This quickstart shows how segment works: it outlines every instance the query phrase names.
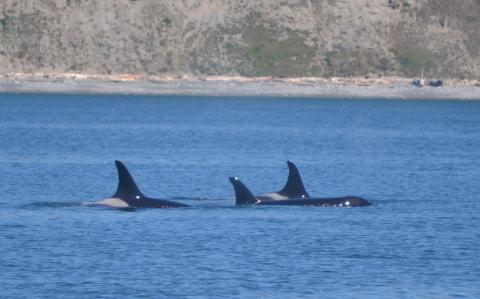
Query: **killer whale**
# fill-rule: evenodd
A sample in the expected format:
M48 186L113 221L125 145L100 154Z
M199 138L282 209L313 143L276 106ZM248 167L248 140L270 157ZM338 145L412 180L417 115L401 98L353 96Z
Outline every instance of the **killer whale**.
M355 196L350 196L331 198L317 198L313 197L303 198L292 198L280 200L270 200L260 199L254 196L246 186L236 177L230 177L229 179L234 189L236 200L236 205L284 205L307 206L339 207L358 207L370 205L370 203L365 199Z
M283 188L279 191L260 194L255 196L258 200L282 200L294 198L308 198L310 197L308 193L305 188L298 169L294 163L290 161L287 161L289 172L287 180Z
M124 164L116 159L115 163L118 175L118 184L116 192L110 197L97 202L98 204L110 207L122 209L149 208L165 208L188 207L188 205L176 202L151 198L144 195L139 189L133 178Z

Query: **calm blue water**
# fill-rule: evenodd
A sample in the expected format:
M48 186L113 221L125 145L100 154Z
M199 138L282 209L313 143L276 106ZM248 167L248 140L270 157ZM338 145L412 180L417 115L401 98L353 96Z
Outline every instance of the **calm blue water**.
M261 298L480 298L480 102L372 101L298 99L39 95L0 95L0 297L120 298L124 297ZM239 177L256 193L278 190L287 177L287 160L293 160L299 168L309 193L318 196L358 195L369 199L375 205L363 208L272 207L235 207L233 191L227 178L234 175ZM193 208L144 210L131 213L97 207L88 204L113 194L117 183L114 159L124 161L146 195L189 203Z

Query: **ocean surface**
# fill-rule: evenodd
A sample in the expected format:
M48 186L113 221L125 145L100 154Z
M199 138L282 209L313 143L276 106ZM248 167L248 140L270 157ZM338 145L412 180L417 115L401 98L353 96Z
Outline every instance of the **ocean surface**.
M0 94L0 298L116 298L139 297L162 298L480 298L480 102L440 101L280 99L276 98L178 97ZM319 196L357 195L369 199L374 205L360 208L234 206L234 194L227 177L236 175L255 193L280 190L287 177L287 159L296 162L310 195ZM187 203L191 208L169 209L150 209L127 212L96 206L95 202L114 193L117 183L114 159L124 161L145 195Z

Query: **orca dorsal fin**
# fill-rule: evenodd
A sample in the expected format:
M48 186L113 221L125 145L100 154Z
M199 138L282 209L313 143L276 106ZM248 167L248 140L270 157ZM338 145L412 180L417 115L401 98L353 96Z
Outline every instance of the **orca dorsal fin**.
M284 187L277 193L285 195L289 198L306 198L310 197L305 188L298 170L294 163L290 161L287 161L289 172L288 178L286 183Z
M133 196L143 196L143 195L136 184L133 178L126 167L121 161L115 160L115 162L118 174L118 186L116 191L113 197L119 198Z
M230 177L229 179L234 188L236 199L236 205L240 205L253 204L257 202L256 198L244 184L236 177Z

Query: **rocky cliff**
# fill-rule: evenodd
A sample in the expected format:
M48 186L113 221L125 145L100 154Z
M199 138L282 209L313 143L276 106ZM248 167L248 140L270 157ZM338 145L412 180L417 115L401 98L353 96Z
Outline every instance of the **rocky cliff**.
M427 75L442 78L480 78L480 0L222 0L2 0L0 6L0 74L24 72L68 72L105 74L122 73L265 76L371 76L386 75L417 76L423 67Z

